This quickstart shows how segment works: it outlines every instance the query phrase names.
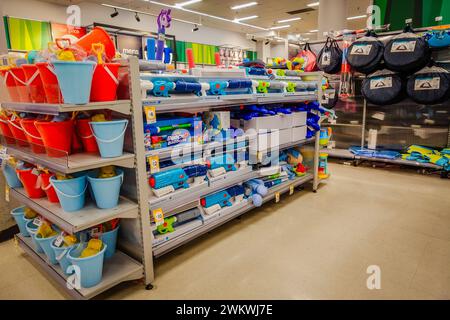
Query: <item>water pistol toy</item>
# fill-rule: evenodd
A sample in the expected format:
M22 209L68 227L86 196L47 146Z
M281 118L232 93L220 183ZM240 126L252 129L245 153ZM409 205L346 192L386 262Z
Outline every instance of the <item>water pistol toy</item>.
M225 155L214 156L216 157L211 157L207 162L207 166L212 177L213 176L214 177L222 175L230 171L235 171L237 170L233 156L229 154L223 154Z
M268 93L268 89L270 86L270 82L268 81L259 81L258 83L257 92L260 93Z
M226 95L225 89L229 88L228 87L228 82L226 81L210 81L209 84L210 87L207 93L210 95Z

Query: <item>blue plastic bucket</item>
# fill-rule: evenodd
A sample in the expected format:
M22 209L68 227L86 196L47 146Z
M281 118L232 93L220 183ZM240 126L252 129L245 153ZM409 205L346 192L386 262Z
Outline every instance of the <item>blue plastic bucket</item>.
M14 218L19 228L21 235L25 237L29 237L30 235L27 230L26 227L26 222L29 220L25 220L24 214L25 212L25 206L22 206L11 210L11 214Z
M67 247L57 247L54 245L54 241L52 241L51 246L54 252L56 260L57 260L62 270L66 275L70 274L67 270L71 263L68 259L67 257L70 250L76 246L76 245L71 246Z
M48 262L53 265L57 264L58 262L55 255L55 251L52 249L51 245L58 235L46 238L42 238L38 236L35 235L35 241L40 245L44 252L47 257Z
M123 182L124 173L123 170L116 169L117 176L110 178L96 178L98 175L98 170L93 171L89 172L87 178L91 187L93 196L98 208L103 209L110 209L115 207L118 205L120 193L121 186Z
M85 174L81 176L72 179L62 180L57 180L54 176L50 178L50 182L54 188L56 192L61 205L64 211L68 212L72 212L80 210L84 207L85 203L85 196L88 184Z
M105 252L108 246L104 244L102 250L97 254L93 256L85 258L79 258L80 255L83 249L86 247L87 243L84 245L79 245L70 250L67 257L69 261L73 265L78 267L80 271L80 283L82 287L87 288L93 287L101 282L102 278L103 264Z
M107 249L105 253L105 259L109 259L110 258L115 254L118 232L120 226L116 226L118 227L108 232L103 233L101 237L100 238L103 242L103 243L107 245Z
M35 251L38 253L44 253L44 251L41 246L39 242L36 241L36 237L35 237L38 227L33 224L33 219L26 224L26 229L30 235L33 241L32 241L34 245Z
M90 122L93 134L97 142L99 149L101 157L106 158L118 157L123 155L124 138L128 123L128 120L118 120L103 122Z
M2 171L5 177L7 183L10 188L19 188L23 186L17 175L15 168L11 167L9 164L5 164L5 165Z
M54 61L53 63L55 71L65 104L85 104L89 103L93 73L96 64L92 61Z

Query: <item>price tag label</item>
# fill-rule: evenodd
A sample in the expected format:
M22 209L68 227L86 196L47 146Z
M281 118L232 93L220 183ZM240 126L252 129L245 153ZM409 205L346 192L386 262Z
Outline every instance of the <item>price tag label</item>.
M63 245L64 241L65 232L63 232L59 235L58 236L56 240L55 239L54 245L57 247L61 247Z
M150 173L152 174L156 173L160 171L159 158L158 154L153 156L149 156L148 159L148 161L150 169Z
M262 162L263 158L263 156L262 152L258 151L257 154L257 160L258 162Z
M275 194L275 203L278 203L280 200L280 193L278 192L276 193Z
M294 191L294 185L290 185L289 190L289 195L293 195Z
M152 211L152 213L156 226L162 225L164 222L164 215L161 207L157 209Z
M156 107L154 106L145 106L144 109L147 124L151 124L156 122Z
M33 221L33 224L39 227L41 226L42 222L41 218L40 217L36 217Z
M7 185L5 185L5 200L6 202L10 202L10 187Z
M92 227L90 234L92 238L100 239L99 238L101 237L102 233L100 229L101 228L95 227L93 229Z
M31 172L33 175L39 176L40 173L38 169L37 168L33 168Z

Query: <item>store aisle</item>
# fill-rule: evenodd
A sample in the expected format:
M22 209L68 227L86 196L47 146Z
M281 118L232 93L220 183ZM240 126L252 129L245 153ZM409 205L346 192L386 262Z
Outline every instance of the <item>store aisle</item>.
M357 168L331 164L332 178L319 189L320 197L312 192L297 192L292 196L282 196L281 203L268 205L261 209L253 211L159 260L156 269L157 276L154 291L145 291L141 284L122 284L98 298L149 299L343 299L450 299L450 202L448 181L404 172L395 172L369 168ZM60 299L64 297L29 261L11 241L0 245L0 299ZM381 269L381 290L368 290L366 286L367 275L366 270L369 265L378 265Z

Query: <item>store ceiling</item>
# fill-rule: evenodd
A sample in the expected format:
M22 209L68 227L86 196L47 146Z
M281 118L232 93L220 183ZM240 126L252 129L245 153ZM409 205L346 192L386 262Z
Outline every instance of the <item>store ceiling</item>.
M315 39L317 35L313 33L309 33L310 30L318 29L318 6L310 8L307 4L318 1L316 0L209 0L204 0L184 7L185 8L232 20L238 18L246 17L255 15L259 17L242 22L268 29L275 26L290 24L289 28L274 31L280 36L285 37L289 34L300 34L305 38ZM254 34L264 32L263 30L199 15L175 9L171 11L174 18L182 19L195 22L200 22L204 25L243 33ZM90 1L64 0L43 0L49 2L71 4L86 2L104 3L141 11L157 14L161 10L162 6L143 0L94 0ZM373 2L370 0L348 0L347 16L354 16L365 14L366 8ZM350 29L357 29L365 27L365 19L347 21L347 27ZM257 5L242 9L236 10L231 9L232 6L243 4L252 1L258 2ZM158 2L173 5L187 0L157 0ZM278 23L279 20L286 19L300 17L301 20L282 23ZM311 11L297 14L290 14L287 12L313 8Z

